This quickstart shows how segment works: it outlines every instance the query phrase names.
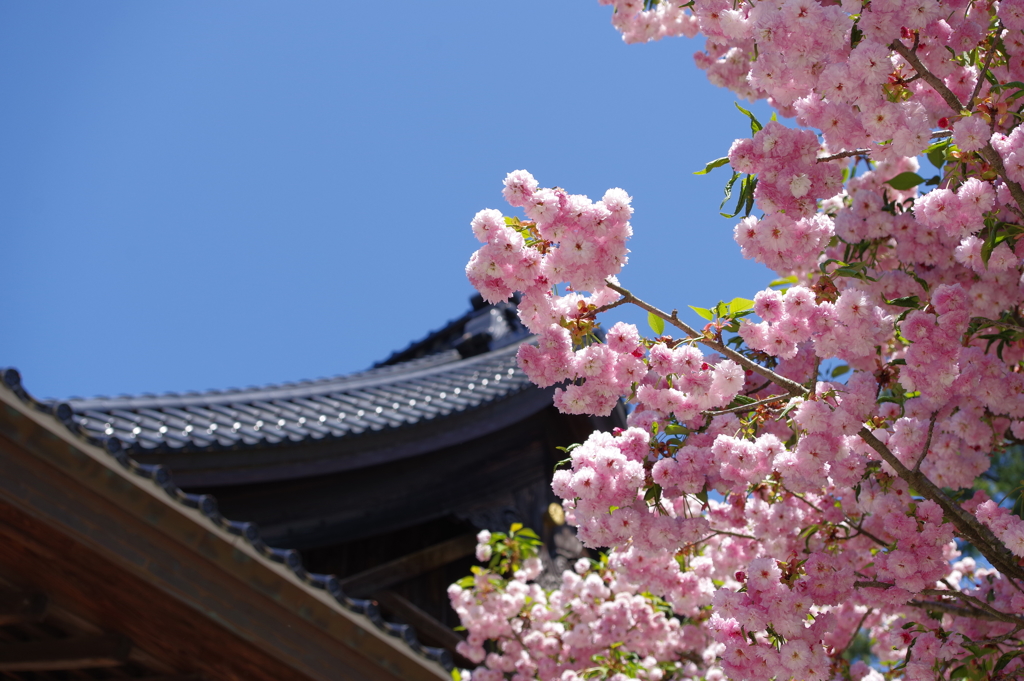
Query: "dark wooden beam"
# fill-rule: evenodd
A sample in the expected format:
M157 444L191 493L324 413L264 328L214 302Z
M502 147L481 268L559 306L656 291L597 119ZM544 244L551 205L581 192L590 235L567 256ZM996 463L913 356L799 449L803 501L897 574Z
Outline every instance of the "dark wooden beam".
M0 625L16 624L30 622L37 622L42 619L46 612L48 601L47 597L41 593L30 593L7 587L0 587Z
M15 643L0 643L0 671L8 672L23 671L48 671L73 670L120 666L126 662L132 646L130 639L118 635L104 634L61 639Z
M444 681L452 678L441 666L417 654L402 641L377 630L369 620L346 609L194 511L184 507L151 482L122 469L108 454L72 436L64 425L22 403L5 386L0 389L0 579L47 594L53 602L108 631L123 633L163 667L148 666L156 674L173 674L183 664L206 680L241 679L248 681Z
M340 580L340 586L346 592L353 595L369 595L449 563L460 558L473 554L476 543L475 534L466 534L402 557Z
M374 600L413 627L419 634L432 639L442 646L454 652L455 648L463 639L459 634L442 623L397 592L386 590L373 594Z

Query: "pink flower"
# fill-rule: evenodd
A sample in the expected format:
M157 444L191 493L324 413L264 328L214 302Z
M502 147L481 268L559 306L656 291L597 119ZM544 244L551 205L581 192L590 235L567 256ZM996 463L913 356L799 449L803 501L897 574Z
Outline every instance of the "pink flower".
M953 140L962 152L970 152L979 150L986 145L991 134L990 125L980 116L969 116L954 123L953 128Z

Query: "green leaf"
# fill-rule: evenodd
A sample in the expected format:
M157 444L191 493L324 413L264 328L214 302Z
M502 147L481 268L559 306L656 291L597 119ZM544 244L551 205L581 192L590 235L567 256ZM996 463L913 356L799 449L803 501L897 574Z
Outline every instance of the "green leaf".
M849 365L843 364L834 368L831 373L831 377L834 378L838 377L850 371Z
M1017 650L1005 653L1004 653L998 660L993 670L996 674L1003 669L1016 657L1024 655L1024 650Z
M744 311L753 309L754 305L754 301L749 299L741 298L738 297L731 300L728 305L728 311L730 316L734 316Z
M648 313L648 323L653 332L659 337L664 334L665 326L665 321L660 317L652 313Z
M890 300L886 300L887 304L900 307L917 308L921 305L918 296L907 296L905 297L901 297Z
M722 157L707 163L704 170L696 171L692 174L699 175L707 174L714 169L726 165L729 161L729 157Z
M536 539L538 539L538 535L530 528L523 528L518 531L518 536L522 537L526 537Z
M850 45L851 49L857 47L863 37L863 31L858 27L856 20L851 30L851 38Z
M941 170L946 160L946 155L950 141L947 139L931 145L925 150L928 160L937 168Z
M719 302L716 306L715 313L719 318L728 316L728 308L727 304L723 302Z
M1024 82L1018 81L1013 81L1003 84L1001 84L992 89L1000 90L1011 89L1024 89Z
M690 429L680 425L672 424L666 425L665 431L667 434L674 435L687 435L691 433Z
M798 280L795 275L787 277L776 279L769 283L769 287L773 288L778 287L787 286L791 286L797 284Z
M903 191L910 189L925 181L922 177L912 172L908 171L900 174L885 182L895 189Z
M748 175L749 182L745 182L746 186L744 189L746 197L746 200L744 208L744 217L748 217L753 210L754 202L754 194L758 180L755 176Z
M812 524L804 529L799 533L798 538L807 539L814 535L820 529L820 525L816 524Z
M989 238L982 244L981 255L983 263L987 266L989 260L992 252L997 244L996 243L996 239Z
M950 681L954 681L968 677L970 671L966 665L961 665L961 666L953 670L949 677Z
M720 211L731 198L733 187L737 179L739 179L743 175L734 171L730 179L726 184L724 188L724 197L720 205ZM728 215L724 213L719 213L726 217L732 217L736 214Z
M510 527L510 534L514 534L520 530L524 527L522 523L513 523Z
M776 418L777 420L781 420L785 419L789 412L794 409L802 403L802 400L791 400L788 404Z
M714 318L714 314L712 310L704 308L693 306L688 306L695 312L700 316L708 321L712 321Z
M736 108L741 112L749 117L751 122L751 130L752 134L755 134L761 130L763 126L751 112L739 105L739 103L735 103Z

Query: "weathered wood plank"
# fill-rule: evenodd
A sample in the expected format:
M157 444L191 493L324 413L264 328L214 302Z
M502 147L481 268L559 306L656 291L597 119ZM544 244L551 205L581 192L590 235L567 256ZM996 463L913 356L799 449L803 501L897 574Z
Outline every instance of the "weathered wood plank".
M463 639L459 634L452 630L397 592L386 590L374 594L373 598L397 616L416 629L417 633L433 639L437 643L452 651Z
M421 658L404 643L377 630L368 619L342 609L325 593L303 584L284 567L270 562L242 540L213 525L196 511L180 506L153 484L121 469L107 454L73 438L62 425L25 407L0 388L0 534L5 550L0 569L7 581L48 594L54 602L97 623L103 630L122 632L171 669L185 664L208 679L258 681L366 681L372 680L437 681L450 677L441 666Z
M0 671L8 672L21 671L51 671L74 670L120 666L126 662L132 646L131 641L122 635L104 634L70 638L16 643L0 643Z
M48 602L47 597L41 593L29 593L6 587L0 587L0 625L6 625L40 621L46 613Z
M340 580L340 585L345 592L354 595L368 595L382 590L411 578L442 566L460 558L473 554L476 543L475 534L466 534L427 548Z

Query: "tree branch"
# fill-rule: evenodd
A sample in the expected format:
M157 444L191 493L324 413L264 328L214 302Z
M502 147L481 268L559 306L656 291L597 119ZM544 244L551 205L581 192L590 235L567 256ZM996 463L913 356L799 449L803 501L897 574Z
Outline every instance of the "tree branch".
M916 53L919 42L919 36L915 32L915 41L913 47L909 49L899 38L888 46L906 60L924 80L935 89L955 114L959 115L964 107L953 92L947 87L943 81L929 71L922 63Z
M817 158L815 162L820 163L855 156L869 156L872 149L862 148L859 149L844 151L827 156ZM947 130L932 132L930 138L934 140L946 138L952 136L952 132Z
M606 286L622 295L625 302L631 303L660 318L684 332L691 338L711 349L734 361L741 366L758 374L786 390L792 396L805 396L810 392L805 387L768 369L721 343L707 336L679 320L676 312L669 314L638 298L629 291L607 280Z
M925 609L939 610L956 616L993 621L1006 621L999 618L994 617L985 612L972 608L967 608L959 607L951 603L940 601L928 601L910 600L908 605Z
M868 617L873 613L874 609L869 607L854 630L852 635L848 642L841 652L847 651L856 639L857 635Z
M990 43L984 64L980 72L979 71L977 82L970 98L969 97L967 108L972 111L976 104L976 100L985 81L985 73L990 67L995 51Z
M878 453L910 487L920 495L935 502L943 509L945 517L953 523L962 537L969 541L989 560L992 565L1009 578L1024 580L1024 572L1017 565L1014 557L990 530L951 499L938 487L919 471L909 469L866 427L862 427L858 433L862 440Z
M817 163L829 162L830 161L853 156L866 156L870 155L871 149L861 148L863 149L858 149L840 152L824 157L820 157L816 159Z
M968 602L971 607L961 608L944 601L911 601L910 604L916 607L931 608L941 610L965 617L1005 622L1024 627L1024 617L1017 616L999 611L977 598L959 591L942 589L923 589L918 595L945 597L952 597ZM854 588L879 588L884 590L895 587L894 584L871 580L854 582Z
M937 412L932 415L929 423L929 427L926 441L921 454L914 466L913 471L917 473L930 448L933 435L933 432L937 416Z
M942 80L927 70L916 54L918 39L915 33L915 45L910 49L899 40L895 40L890 46L892 50L900 54L943 99L957 116L965 110L964 106ZM1024 189L1017 183L1010 180L1007 175L1002 159L993 147L989 143L977 152L988 163L993 167L1010 191L1017 205L1017 212L1024 215ZM979 82L984 77L980 73Z
M983 601L971 595L958 591L939 589L926 589L919 593L930 596L938 596L943 597L947 596L954 597L967 602L972 606L972 609L985 612L993 619L1018 625L1024 625L1024 617L1004 613L994 608Z
M703 412L710 416L716 416L724 414L744 411L753 410L763 405L779 401L785 399L788 395L775 395L747 404L727 409Z

